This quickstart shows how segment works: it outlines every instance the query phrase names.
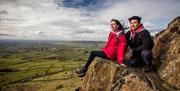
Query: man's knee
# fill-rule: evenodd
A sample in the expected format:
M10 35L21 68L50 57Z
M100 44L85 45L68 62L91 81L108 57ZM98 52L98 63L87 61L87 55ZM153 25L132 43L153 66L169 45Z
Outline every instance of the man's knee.
M142 58L145 59L143 58L148 59L150 60L152 57L152 51L150 50L143 50L141 53Z

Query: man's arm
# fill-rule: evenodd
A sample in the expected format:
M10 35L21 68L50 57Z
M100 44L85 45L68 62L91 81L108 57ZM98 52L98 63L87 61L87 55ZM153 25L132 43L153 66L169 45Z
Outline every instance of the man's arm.
M150 33L146 30L143 30L143 34L141 35L142 45L138 47L133 49L133 52L141 51L145 49L152 49L153 43Z

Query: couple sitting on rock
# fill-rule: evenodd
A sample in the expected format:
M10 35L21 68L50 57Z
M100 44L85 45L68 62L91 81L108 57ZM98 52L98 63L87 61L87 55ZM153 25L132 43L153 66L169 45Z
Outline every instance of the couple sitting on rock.
M94 59L95 57L99 57L110 60L117 60L117 63L120 65L124 66L129 65L135 67L142 65L140 64L145 64L144 72L150 72L151 68L152 60L151 62L152 56L152 51L151 51L153 47L153 41L150 34L148 30L146 30L141 22L141 17L137 16L133 16L129 18L130 25L130 29L125 35L124 30L124 29L122 25L118 20L114 19L112 19L110 23L111 29L110 33L109 34L108 40L106 43L105 47L100 51L92 51L88 59L86 64L79 70L76 71L77 74L80 74L80 76L84 76L89 66ZM128 59L129 62L124 62L125 55L126 49L129 44L130 48L130 53L131 57L129 61Z

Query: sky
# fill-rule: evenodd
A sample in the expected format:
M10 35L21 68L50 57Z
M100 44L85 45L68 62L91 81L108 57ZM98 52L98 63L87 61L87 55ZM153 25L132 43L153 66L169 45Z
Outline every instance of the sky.
M107 41L108 33L110 32L110 28L109 24L111 19L118 19L125 27L129 26L128 18L135 15L142 17L142 22L146 28L150 31L151 35L154 35L160 31L167 28L168 23L169 23L175 18L180 15L180 0L0 0L0 39L21 39L44 40L53 40L76 41Z

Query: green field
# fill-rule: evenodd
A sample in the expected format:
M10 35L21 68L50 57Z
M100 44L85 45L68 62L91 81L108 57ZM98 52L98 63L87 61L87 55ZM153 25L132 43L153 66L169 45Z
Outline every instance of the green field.
M77 76L74 71L79 68L83 66L83 65L86 61L89 54L92 50L99 50L103 47L104 43L105 42L72 42L52 41L54 42L48 41L9 41L1 40L0 43L0 89L4 91L22 91L20 90L27 91L74 91L80 87L81 87L83 79Z

